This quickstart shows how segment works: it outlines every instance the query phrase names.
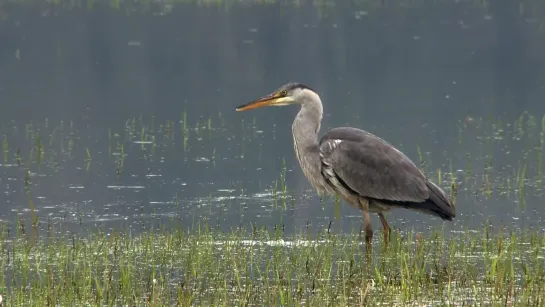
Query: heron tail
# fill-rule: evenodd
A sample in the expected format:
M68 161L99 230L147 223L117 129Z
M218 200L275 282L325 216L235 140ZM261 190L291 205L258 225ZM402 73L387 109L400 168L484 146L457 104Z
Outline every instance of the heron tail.
M387 204L404 208L418 211L437 216L445 220L452 221L456 215L455 211L455 207L445 194L443 190L433 183L429 181L426 184L429 191L429 198L422 202L391 201L387 201ZM382 200L381 202L386 202Z
M442 219L452 221L455 216L456 216L455 207L445 194L443 190L436 185L429 180L426 184L428 188L429 192L429 198L425 201L421 203L415 204L412 206L427 213L441 217Z

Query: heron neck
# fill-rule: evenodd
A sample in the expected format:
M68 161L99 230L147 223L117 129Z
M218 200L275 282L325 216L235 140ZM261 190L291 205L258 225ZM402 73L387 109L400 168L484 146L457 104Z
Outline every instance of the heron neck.
M304 102L292 125L292 129L295 148L299 161L302 156L307 156L309 150L315 150L316 156L318 153L317 149L318 147L318 139L317 139L320 127L323 111L322 105L320 100L317 96L310 99L308 99ZM301 154L305 152L305 155Z
M292 128L294 143L294 147L298 161L304 174L311 183L316 189L320 195L323 195L327 189L327 184L322 180L319 152L318 134L322 117L322 105L318 96L317 99L310 99L303 104L293 123Z

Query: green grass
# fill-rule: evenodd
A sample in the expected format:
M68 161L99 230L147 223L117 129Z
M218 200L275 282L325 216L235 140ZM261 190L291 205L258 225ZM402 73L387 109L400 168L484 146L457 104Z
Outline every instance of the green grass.
M545 302L545 234L537 231L513 232L484 228L479 231L468 231L445 237L442 232L394 234L388 248L376 239L373 253L367 253L356 234L342 235L325 232L317 238L302 234L288 236L279 231L258 230L224 233L201 227L188 232L181 230L150 230L142 234L94 232L83 237L27 234L9 234L5 228L0 236L0 289L6 306L100 306L164 306L168 305L225 306L352 306L422 304L446 305L529 306L542 306Z

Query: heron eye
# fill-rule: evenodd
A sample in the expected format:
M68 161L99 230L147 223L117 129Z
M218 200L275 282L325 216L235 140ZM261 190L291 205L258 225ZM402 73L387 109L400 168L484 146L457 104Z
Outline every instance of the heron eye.
M288 93L287 90L282 90L281 92L281 96L287 96Z

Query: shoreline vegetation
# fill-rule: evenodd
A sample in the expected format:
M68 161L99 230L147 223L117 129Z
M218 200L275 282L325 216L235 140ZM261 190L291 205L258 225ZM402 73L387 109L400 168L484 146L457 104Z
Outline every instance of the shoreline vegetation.
M409 304L515 306L542 306L545 302L545 234L539 230L515 230L487 227L459 232L446 237L441 230L432 230L426 233L394 232L389 246L376 238L371 252L365 250L357 231L350 234L323 233L316 235L303 234L285 235L281 230L253 229L222 232L209 228L204 223L191 230L173 229L153 229L139 234L97 231L83 235L59 236L52 232L39 236L3 228L0 234L0 290L5 306L45 306L60 305L103 306L107 305L154 306L218 306L317 305L340 306L401 305Z

